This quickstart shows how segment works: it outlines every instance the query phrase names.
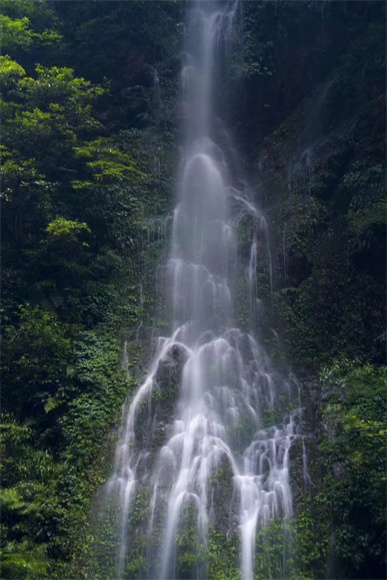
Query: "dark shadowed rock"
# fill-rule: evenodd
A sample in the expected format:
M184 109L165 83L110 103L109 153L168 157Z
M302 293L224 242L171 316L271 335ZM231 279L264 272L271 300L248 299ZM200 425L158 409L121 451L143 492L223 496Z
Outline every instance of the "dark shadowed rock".
M170 348L165 356L160 360L158 369L155 376L155 380L159 386L162 386L166 371L173 370L178 373L181 373L183 367L188 358L188 352L185 346L180 344L173 344Z
M173 344L161 360L154 378L154 382L152 395L148 401L144 401L137 418L136 423L136 439L140 450L146 446L156 452L164 443L167 426L173 421L174 407L177 399L181 374L184 366L188 358L188 351L183 345L177 344Z

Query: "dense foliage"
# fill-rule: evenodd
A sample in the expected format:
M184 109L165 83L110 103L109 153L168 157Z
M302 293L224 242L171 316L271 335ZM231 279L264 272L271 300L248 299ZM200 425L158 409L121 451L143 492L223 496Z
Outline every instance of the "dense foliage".
M176 43L175 22L171 21L174 5L145 7L143 3L62 3L13 0L1 2L2 52L0 67L2 90L2 327L2 547L1 574L3 578L80 577L90 501L94 492L101 484L114 447L114 436L108 434L119 418L121 404L134 385L122 368L122 340L152 314L143 310L151 299L148 289L152 272L145 271L144 264L153 263L147 244L149 219L168 208L172 151L172 120L168 132L160 130L166 114L153 106L160 97L150 80L159 63L171 74L165 62ZM101 43L101 29L109 46L121 38L121 52L131 73L124 79L120 57ZM126 33L135 20L136 35ZM137 73L129 60L138 58ZM176 90L176 84L168 87L169 94ZM111 58L121 66L111 67Z
M281 349L269 333L265 339L280 364L284 364L284 355L299 375L307 429L311 435L305 440L310 472L304 473L299 449L293 458L293 484L297 514L286 533L288 555L285 571L278 555L275 573L267 567L261 578L282 576L344 578L382 578L386 575L385 526L386 377L385 372L386 340L385 323L386 310L385 117L385 7L379 3L295 2L260 3L244 2L245 65L244 77L246 106L235 118L256 185L257 197L269 220L275 270L272 323L279 331ZM284 532L272 525L274 544L284 545ZM258 264L258 280L263 281L262 290L268 302L269 292L262 275L265 263Z
M115 444L115 431L124 399L136 388L136 377L129 379L122 364L142 367L148 327L161 325L153 275L163 242L164 223L158 218L171 210L178 121L177 94L183 11L181 2L114 1L2 0L0 20L2 47L0 62L2 133L2 401L1 578L83 578L87 574L85 563L94 547L89 512L95 491L106 481ZM256 578L385 578L385 456L386 434L385 326L385 7L383 2L267 2L244 0L239 22L243 37L235 45L228 116L236 130L256 198L268 218L274 266L273 308L267 322L277 328L281 349L268 331L264 336L273 356L298 370L307 428L308 475L303 470L301 448L295 447L292 475L296 517L286 524L277 520L257 535ZM210 579L238 578L238 541L214 529L208 538L207 569ZM181 576L188 577L197 563L190 521L179 539ZM129 577L140 578L144 564L144 536L137 535ZM270 292L264 256L257 264L258 290L268 303ZM139 498L133 516L141 528L144 498ZM248 223L241 225L241 243L251 235ZM219 482L219 502L228 495ZM122 354L126 338L129 361ZM111 542L108 529L102 541Z
M240 135L256 185L257 200L263 207L269 220L275 270L275 304L279 326L293 364L301 369L313 367L340 355L385 363L385 237L386 233L385 202L385 9L380 3L290 2L263 3L245 2L244 32L246 37L244 82L247 108L238 110L236 121L240 123Z

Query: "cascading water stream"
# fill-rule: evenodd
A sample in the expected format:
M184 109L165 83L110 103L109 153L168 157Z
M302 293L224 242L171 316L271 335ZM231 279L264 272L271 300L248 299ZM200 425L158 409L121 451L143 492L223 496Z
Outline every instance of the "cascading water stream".
M185 138L178 187L178 202L174 211L171 253L167 267L173 314L173 330L170 337L161 339L148 375L131 402L117 449L115 472L107 486L106 494L117 498L119 513L119 548L117 556L117 577L125 577L129 518L137 487L146 485L150 488L148 532L150 538L157 528L161 530L158 552L148 552L148 578L171 579L176 577L177 535L181 527L185 508L189 505L196 521L198 551L205 549L214 514L218 508L213 501L212 480L218 469L227 463L234 492L229 510L234 516L234 531L239 532L241 547L240 566L242 580L252 580L254 573L255 541L258 528L277 516L287 518L292 514L292 499L289 481L289 451L294 439L298 437L299 410L288 413L279 426L268 426L267 416L273 415L278 396L290 399L297 391L295 380L285 379L273 370L264 350L253 336L237 328L236 309L238 276L237 243L238 220L241 214L249 214L266 243L268 239L265 220L253 203L234 188L222 142L217 142L216 119L219 113L214 99L221 81L217 73L224 45L231 31L238 6L237 2L197 2L188 5L186 60L182 73ZM165 429L161 448L139 445L136 432L141 411L160 390L160 369L177 358L181 361L178 399ZM252 303L256 298L257 236L254 231L245 281ZM197 578L205 578L205 562L191 574Z

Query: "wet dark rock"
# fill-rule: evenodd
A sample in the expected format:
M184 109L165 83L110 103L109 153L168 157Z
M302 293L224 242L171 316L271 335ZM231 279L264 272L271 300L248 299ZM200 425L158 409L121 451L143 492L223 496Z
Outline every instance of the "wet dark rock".
M177 399L179 386L181 375L184 365L188 358L188 353L186 348L182 345L174 344L160 361L154 379L152 396L148 400L143 402L136 421L136 438L139 449L151 449L153 453L157 452L161 447L166 439L167 427L173 420L174 410Z
M239 515L239 508L237 498L235 494L232 469L227 459L224 459L218 468L212 474L209 481L212 497L212 506L211 513L212 523L216 529L226 534L230 532L238 529Z
M165 371L173 369L175 372L181 373L183 367L188 358L188 353L186 348L183 345L175 344L170 347L170 348L165 356L160 360L158 368L155 376L155 380L158 384L162 385L165 375Z

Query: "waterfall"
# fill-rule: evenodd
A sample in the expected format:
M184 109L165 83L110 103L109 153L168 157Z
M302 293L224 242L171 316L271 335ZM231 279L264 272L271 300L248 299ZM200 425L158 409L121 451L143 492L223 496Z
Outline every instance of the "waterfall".
M238 287L244 284L249 316L253 317L259 289L256 282L258 253L264 255L268 266L271 291L272 271L265 219L235 174L230 159L229 135L222 122L219 104L223 88L220 70L238 10L238 2L197 2L187 4L186 43L182 73L182 108L184 120L184 135L177 189L177 203L173 213L172 242L166 271L172 316L170 336L158 339L156 353L146 378L128 406L116 452L115 471L105 489L106 498L114 498L118 519L118 547L116 561L116 578L127 578L129 536L135 534L136 492L146 490L147 577L162 580L177 578L182 532L189 517L195 532L195 549L199 555L190 573L193 578L206 578L206 551L209 534L217 517L224 527L226 511L228 531L239 538L241 579L253 580L257 531L276 517L289 518L292 513L292 495L289 480L289 452L293 441L299 437L299 408L278 417L278 399L290 401L298 393L294 379L284 378L274 370L264 348L249 330L255 325L247 321L248 331L238 325ZM246 215L253 225L251 242L245 266L240 268L238 237L240 223ZM214 482L219 472L229 479L223 482L232 488L227 507L216 502ZM154 416L154 402L167 397L172 379L177 381L174 401L168 403L169 416Z

